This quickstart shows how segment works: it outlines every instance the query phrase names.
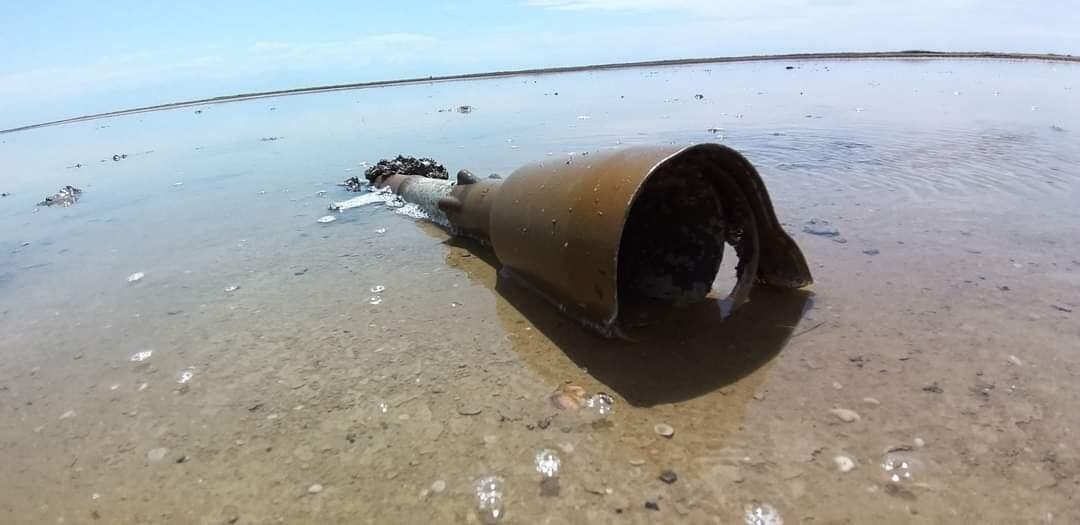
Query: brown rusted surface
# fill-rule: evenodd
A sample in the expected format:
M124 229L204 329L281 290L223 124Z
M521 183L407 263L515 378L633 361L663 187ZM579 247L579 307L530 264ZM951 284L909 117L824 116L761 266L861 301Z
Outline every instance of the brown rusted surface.
M458 174L457 184L437 203L454 232L491 245L506 275L515 278L563 311L606 336L616 336L657 303L681 305L705 299L722 261L725 244L732 246L739 258L738 281L729 297L733 308L742 305L754 283L793 289L811 284L813 280L801 251L779 224L762 180L750 163L736 151L714 143L683 147L636 147L581 156L572 161L546 162L521 167L505 179L478 179L465 171ZM396 175L382 182L404 195L410 178Z

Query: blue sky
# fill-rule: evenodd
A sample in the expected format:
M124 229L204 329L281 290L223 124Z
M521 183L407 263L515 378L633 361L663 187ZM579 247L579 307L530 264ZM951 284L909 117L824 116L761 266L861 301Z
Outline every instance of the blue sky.
M431 2L408 0L389 2L206 1L156 2L123 0L61 1L48 2L12 2L5 6L0 32L0 129L46 120L150 104L260 90L455 73L606 62L759 53L913 49L1048 52L1080 54L1080 13L1075 0L668 0L534 0Z

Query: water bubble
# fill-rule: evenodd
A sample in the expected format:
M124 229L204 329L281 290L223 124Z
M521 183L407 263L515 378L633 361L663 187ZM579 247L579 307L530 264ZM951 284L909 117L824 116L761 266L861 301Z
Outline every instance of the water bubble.
M912 454L905 451L900 450L886 453L882 459L881 467L887 479L894 483L908 482L912 480L913 475L918 469L921 464Z
M744 516L744 523L747 525L783 525L783 520L778 511L772 506L766 503L762 503L746 507L746 512Z
M535 467L537 471L543 478L548 479L558 477L561 464L561 460L555 451L550 449L543 449L535 456Z
M181 384L185 384L189 382L193 378L194 374L194 367L188 367L183 370L178 374L177 378L177 382Z
M490 525L498 523L504 517L504 501L503 503L505 482L501 477L495 476L488 476L479 479L475 482L474 489L479 517L486 524Z
M378 294L384 292L386 288L385 287L385 286L380 285L376 285L370 288L370 292L374 294Z
M140 362L144 361L148 359L152 356L153 350L146 350L138 352L131 355L129 359L132 362Z
M373 305L377 305L381 303L382 302L382 298L381 297L376 295L377 296L371 296L369 299L369 304Z
M585 405L602 418L606 418L613 412L614 406L614 399L606 393L601 392L596 394L587 400Z
M378 406L380 413L385 414L388 412L389 407L387 403L382 401L378 402Z

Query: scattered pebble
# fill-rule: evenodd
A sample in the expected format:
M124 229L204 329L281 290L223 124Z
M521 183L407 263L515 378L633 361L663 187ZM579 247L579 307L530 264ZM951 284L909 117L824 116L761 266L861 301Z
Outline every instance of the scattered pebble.
M677 475L674 471L670 470L663 470L659 476L659 480L667 484L671 484L675 483L678 479Z
M1014 355L1010 355L1008 359L1008 361L1012 364L1016 366L1021 367L1024 365L1023 361L1016 356Z
M166 457L168 450L165 448L155 448L148 451L147 455L147 459L152 462L158 462L162 460Z
M864 397L862 401L866 404L875 406L880 405L880 401L875 398L871 397Z
M328 215L326 216L321 217L316 221L319 223L326 224L331 223L337 220L336 216Z
M137 272L128 276L127 282L132 283L137 282L141 280L145 277L145 273L141 272Z
M317 483L309 486L307 490L308 494L316 494L321 493L324 489L323 485Z
M833 459L839 471L844 473L849 472L854 469L856 465L854 461L850 457L839 455L841 456L835 456Z
M659 423L654 426L654 432L659 435L666 438L670 438L674 436L675 432L674 428L672 426L665 423Z
M447 487L447 481L439 479L432 483L431 490L434 493L440 493L445 491Z
M849 423L857 421L861 419L858 413L854 411L849 409L839 408L835 408L830 410L832 414L842 421Z

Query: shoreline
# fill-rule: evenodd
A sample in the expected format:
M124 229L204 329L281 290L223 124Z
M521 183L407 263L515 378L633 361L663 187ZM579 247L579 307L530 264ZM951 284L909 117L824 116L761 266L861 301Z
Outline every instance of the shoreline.
M0 129L0 135L40 128L134 114L257 99L350 90L413 85L427 83L467 81L513 77L652 67L660 67L750 62L828 60L892 59L970 59L1025 60L1080 63L1080 56L1055 54L987 52L943 52L919 50L905 51L812 53L802 53L657 60L497 71L339 84L246 93L167 103L91 114L4 129Z

